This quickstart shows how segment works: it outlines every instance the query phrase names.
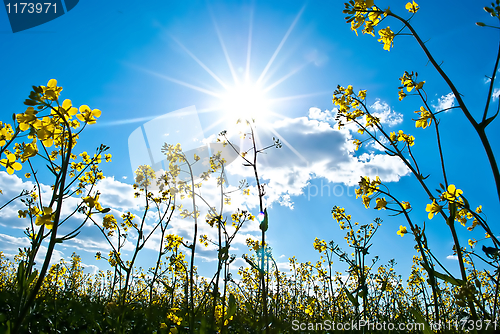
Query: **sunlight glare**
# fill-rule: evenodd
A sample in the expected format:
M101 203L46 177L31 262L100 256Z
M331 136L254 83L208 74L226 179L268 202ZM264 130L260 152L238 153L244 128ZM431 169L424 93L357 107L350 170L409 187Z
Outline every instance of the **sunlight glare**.
M222 97L222 110L229 115L229 117L236 119L257 119L262 120L269 112L269 101L266 97L264 91L261 87L247 83L243 83L227 89L227 90Z

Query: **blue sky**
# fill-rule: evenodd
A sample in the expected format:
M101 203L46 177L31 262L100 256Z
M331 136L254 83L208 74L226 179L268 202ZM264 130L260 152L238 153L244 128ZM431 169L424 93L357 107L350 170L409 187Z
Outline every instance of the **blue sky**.
M415 180L401 165L371 146L354 152L351 141L358 136L354 132L336 130L332 94L338 84L368 90L367 99L391 131L402 129L416 137L415 151L436 189L440 179L433 130L416 129L412 119L421 102L415 97L398 102L399 77L406 71L418 71L433 105L451 105L450 90L427 61L424 54L410 36L397 36L392 51L386 52L376 38L354 34L344 20L343 3L330 1L162 1L136 2L86 0L81 2L70 12L46 24L13 35L5 11L0 11L0 40L3 50L0 66L5 85L0 92L2 121L10 121L12 113L24 112L23 102L33 85L44 85L53 77L64 88L62 97L71 99L74 105L86 104L103 112L96 125L88 127L79 142L80 150L92 151L102 143L111 147L113 161L103 166L107 179L101 185L103 203L112 208L114 214L139 208L141 204L129 197L133 177L129 152L129 137L137 128L158 117L183 108L195 106L204 137L211 140L220 131L234 129L234 122L221 97L247 77L249 87L258 82L265 91L269 112L257 118L259 138L264 146L277 134L287 143L279 150L270 150L261 160L260 173L268 183L270 225L267 237L277 260L285 267L288 258L296 254L299 261L316 261L319 257L312 247L314 238L333 240L345 247L343 234L330 216L333 205L343 206L360 223L370 222L377 216L385 220L374 239L371 254L380 256L382 264L393 258L398 262L397 271L407 277L414 252L411 236L399 237L396 233L402 221L400 217L388 217L385 211L367 210L353 195L359 176L376 172L402 200L410 200L414 209L412 216L420 226L425 219L430 246L452 272L458 273L456 260L450 258L452 242L445 223L436 218L429 222L425 210L428 199ZM480 118L487 93L486 76L491 76L498 39L497 30L477 27L474 22L496 23L481 7L490 4L463 1L419 1L421 8L412 21L434 56L459 89L473 114ZM498 207L490 169L477 136L458 109L442 114L442 133L450 180L476 205L482 204L494 232L493 214ZM96 227L86 226L78 241L61 245L56 255L66 258L75 250L86 265L107 268L107 263L94 260L95 252L106 246ZM25 244L22 232L27 223L17 218L18 204L0 212L0 250L12 255ZM0 188L5 191L2 201L29 185L21 172L15 178L1 171ZM245 205L256 215L258 200L253 190L251 197L235 196L229 210ZM259 236L258 225L249 225L232 251L239 257L248 251L243 242L246 236ZM250 173L235 160L228 168L230 184L235 185ZM378 6L408 17L403 1L377 1ZM209 276L215 253L204 250L196 263ZM468 238L483 239L483 231L471 232L459 226L459 234L465 245ZM171 231L187 237L191 226L185 221L176 221ZM499 135L493 122L488 133L497 156ZM149 266L147 258L154 251L146 249L139 265ZM382 23L396 31L400 25L393 19ZM173 126L165 128L165 133L179 129ZM187 134L183 138L187 146L191 136ZM486 240L478 243L491 246ZM245 264L239 259L236 266Z

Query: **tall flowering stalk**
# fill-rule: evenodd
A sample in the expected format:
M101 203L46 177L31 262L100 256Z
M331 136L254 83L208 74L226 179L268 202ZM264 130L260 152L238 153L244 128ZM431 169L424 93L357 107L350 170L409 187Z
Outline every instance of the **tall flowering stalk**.
M60 103L61 87L57 86L57 80L51 79L46 86L35 86L24 104L28 106L25 112L13 116L14 125L0 123L0 166L10 174L22 170L23 164L29 166L30 172L25 173L25 177L34 179L37 186L30 192L22 192L19 197L27 207L27 210L19 210L19 218L24 219L29 218L30 224L25 233L30 241L30 247L25 249L23 260L18 263L17 280L19 288L19 300L17 316L11 332L16 333L22 330L24 321L27 316L44 281L56 244L74 238L84 225L87 219L72 228L70 233L63 236L58 235L58 228L78 211L85 212L89 208L100 213L110 209L104 209L96 203L96 198L90 195L94 184L105 177L97 166L101 162L103 153L109 148L102 144L92 157L85 152L80 153L82 161L76 162L78 156L73 153L80 134L88 124L94 124L102 112L97 109L91 109L85 104L76 109L69 98ZM54 177L50 199L42 196L38 172L31 163L36 159L41 159L45 161L48 169ZM61 216L63 202L73 195L79 195L86 193L79 205L66 217ZM40 271L34 269L34 260L39 251L43 241L48 239L47 250ZM110 161L111 155L105 154L106 161ZM24 138L30 139L32 142L25 142ZM50 147L55 149L49 153Z
M437 215L441 216L448 226L454 243L453 249L458 259L460 278L455 278L439 261L432 253L427 241L425 221L420 227L409 214L412 209L410 202L399 200L379 178L372 180L366 176L362 177L356 192L357 197L361 197L365 207L369 208L375 199L375 209L391 210L396 215L403 215L410 227L410 232L401 224L398 234L402 236L408 233L414 234L416 246L420 253L422 266L428 274L433 297L434 321L439 321L442 314L439 307L441 298L437 280L442 280L456 286L463 291L473 291L459 302L468 308L473 320L478 319L477 308L485 317L493 319L492 315L496 314L496 303L490 315L478 302L478 296L465 266L471 263L465 249L461 245L456 229L457 222L464 226L470 222L469 231L480 225L495 245L495 256L500 244L482 214L482 206L478 204L475 210L462 191L449 180L440 131L441 122L438 116L444 109L433 112L429 103L424 81L418 78L418 73L405 72L400 79L401 83L398 95L400 101L410 95L417 96L424 104L414 113L418 116L415 122L416 128L433 128L436 136L436 147L440 160L442 179L438 189L434 192L413 149L416 141L415 137L401 130L389 133L377 117L371 113L366 101L367 91L362 89L356 94L352 86L345 88L339 85L333 96L333 103L338 106L337 120L339 129L350 123L357 124L359 134L367 136L365 140L353 139L357 151L365 142L373 141L385 150L388 155L399 158L414 175L431 202L426 208L429 220ZM413 1L406 4L410 17L405 19L395 14L389 9L383 10L375 5L373 0L352 0L345 4L344 14L348 14L346 19L354 31L363 26L363 33L374 35L374 28L378 26L385 20L393 18L402 23L402 27L395 33L388 27L378 31L385 50L390 50L394 45L395 38L401 35L412 35L428 59L451 90L459 105L453 108L460 109L478 134L490 164L500 201L500 174L485 128L496 118L498 111L493 115L489 115L494 77L491 81L482 120L478 121L472 116L457 88L438 64L410 22L419 9L419 5ZM500 11L499 0L491 8L485 7L486 11L497 18ZM500 48L492 71L497 72L500 55ZM498 264L484 261L498 270ZM436 267L440 267L445 273L440 272ZM470 239L469 244L474 245Z

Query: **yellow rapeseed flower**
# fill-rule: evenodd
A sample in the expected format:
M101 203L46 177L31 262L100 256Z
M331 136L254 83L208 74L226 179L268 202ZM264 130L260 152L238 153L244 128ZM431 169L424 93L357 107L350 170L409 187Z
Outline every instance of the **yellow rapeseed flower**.
M456 201L461 194L463 194L463 192L461 189L457 189L455 185L454 184L450 184L447 189L448 190L441 195L441 196L443 200L454 201Z
M438 205L436 201L434 200L433 199L433 203L427 205L426 210L428 213L429 211L428 218L431 219L438 213L442 210L442 206Z
M22 165L20 163L16 162L16 158L15 154L11 153L7 154L7 159L1 159L0 161L0 165L4 166L6 169L8 173L12 175L14 172L22 169Z
M385 50L389 51L392 46L393 46L394 32L391 31L390 27L388 27L384 29L380 29L379 32L380 37L378 40L379 42L383 42L384 44L384 50Z
M417 120L416 121L416 126L417 128L420 127L424 129L432 123L432 116L431 112L427 110L422 106L419 111L415 111L415 113L419 113L420 114L420 118Z
M47 86L40 86L43 90L43 99L53 100L57 100L63 88L61 87L57 87L57 80L55 79L50 79L48 82Z
M385 198L377 198L376 200L376 204L375 209L381 210L382 209L386 209L387 202Z
M416 13L419 9L419 5L413 1L412 2L408 2L405 7L410 13Z
M51 207L43 207L43 214L38 216L37 217L35 223L38 227L39 226L45 225L48 229L52 229L54 221L54 215L53 211Z
M405 226L401 225L400 226L400 227L397 233L399 235L402 237L404 236L404 234L408 233L408 232Z
M402 101L404 97L405 98L407 96L405 92L404 92L402 88L398 93L399 97L399 101Z
M80 121L85 122L89 124L92 124L96 123L96 118L99 118L102 112L98 109L91 110L87 105L83 105L79 107L79 111L80 113L76 116Z

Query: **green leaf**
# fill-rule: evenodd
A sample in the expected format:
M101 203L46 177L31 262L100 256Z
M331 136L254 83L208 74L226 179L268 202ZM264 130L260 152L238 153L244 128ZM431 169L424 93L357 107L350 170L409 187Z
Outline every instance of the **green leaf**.
M159 281L164 285L164 286L168 293L172 293L173 292L173 288L167 284L162 280Z
M457 279L453 277L447 275L434 271L434 275L439 278L448 282L454 285L460 286L464 285L464 281L460 279Z
M227 318L229 318L235 314L236 312L236 300L233 294L231 293L229 296L229 304L227 312Z
M348 289L344 287L344 289L348 297L351 302L355 307L359 306L359 302L358 301L351 293Z
M245 256L246 255L243 255L243 259L253 268L260 271L259 267L253 263L253 261Z
M36 277L38 273L38 271L36 270L29 276L28 280L28 284L31 284Z
M38 104L38 102L37 101L29 100L31 99L26 99L24 103L26 105L30 106L34 106Z
M0 334L10 334L11 332L12 325L10 320L7 320L4 325L0 325Z
M251 303L250 304L247 300L245 303L246 310L247 309L251 314L255 315L255 311L252 306Z
M261 224L260 225L260 229L265 232L267 231L268 227L268 218L267 209L268 208L264 209L264 218Z
M421 262L422 267L430 274L431 274L436 277L457 286L461 286L465 284L465 282L463 280L452 277L438 272L430 268L423 262Z
M26 286L24 277L25 269L25 261L20 261L17 272L17 280L18 284L19 292L23 292Z
M432 334L434 333L431 329L429 324L428 323L423 317L419 309L411 308L410 310L413 315L414 316L417 323L420 323L424 325L424 328L423 333L426 334Z

